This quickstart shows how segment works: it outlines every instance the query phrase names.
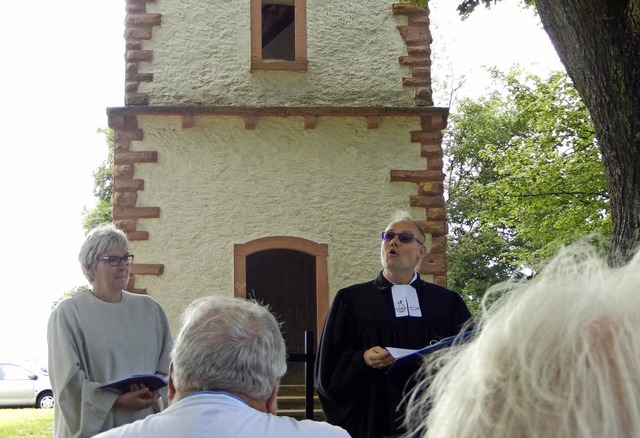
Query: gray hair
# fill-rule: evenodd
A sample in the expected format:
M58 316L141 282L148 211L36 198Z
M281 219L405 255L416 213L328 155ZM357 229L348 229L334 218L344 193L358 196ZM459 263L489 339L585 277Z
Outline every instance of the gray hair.
M93 275L91 271L96 265L98 261L98 257L105 252L116 249L127 251L129 250L129 242L125 233L110 223L104 223L97 226L88 232L79 254L79 259L82 270L89 283L93 285Z
M263 400L269 397L282 376L286 373L286 347L277 321L267 308L255 302L239 298L208 296L196 300L188 307L183 315L183 326L175 342L171 355L173 366L173 381L177 391L186 391L219 390L240 393L256 400Z
M422 381L409 397L405 421L411 436L473 438L498 437L602 437L615 438L640 436L640 299L640 255L636 255L627 266L610 269L600 253L591 244L581 243L562 250L533 281L503 284L490 290L490 294L501 294L497 302L488 309L484 308L477 335L473 340L427 360L421 371Z
M412 223L417 229L420 234L422 242L425 245L427 237L424 230L418 221L415 220L408 212L401 210L395 212L392 223L399 221L407 221Z

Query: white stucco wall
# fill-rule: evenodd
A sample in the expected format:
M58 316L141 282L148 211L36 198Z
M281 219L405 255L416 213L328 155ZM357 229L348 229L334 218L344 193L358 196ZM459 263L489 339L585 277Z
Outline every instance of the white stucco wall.
M150 240L131 242L137 263L163 263L165 268L163 276L136 276L136 287L146 288L166 309L175 331L183 308L196 297L214 293L233 295L233 245L268 236L294 236L329 245L328 267L330 299L339 288L375 277L380 269L379 250L379 234L389 222L396 209L408 209L409 196L417 193L413 183L389 183L389 169L425 169L419 145L410 141L409 131L419 129L418 118L385 117L378 129L367 129L365 117L341 118L320 117L316 129L304 129L302 117L281 118L271 117L259 118L255 130L245 130L241 117L196 117L194 128L181 129L181 118L171 116L159 117L139 116L139 126L144 132L144 141L132 142L132 151L158 150L158 164L136 164L135 178L145 179L145 189L139 192L137 206L160 206L160 219L140 219L137 229L149 231ZM417 219L424 219L424 209L410 210Z
M270 71L250 71L250 0L182 1L158 0L147 4L147 13L162 13L162 25L153 28L153 38L143 43L144 50L153 50L153 61L141 63L138 71L154 73L154 82L141 84L139 91L149 94L151 105L318 106L414 106L414 88L402 86L402 77L410 76L409 69L398 64L398 57L406 53L406 47L396 27L406 24L406 18L392 16L390 0L357 1L331 0L307 0L307 40L308 70L304 72Z

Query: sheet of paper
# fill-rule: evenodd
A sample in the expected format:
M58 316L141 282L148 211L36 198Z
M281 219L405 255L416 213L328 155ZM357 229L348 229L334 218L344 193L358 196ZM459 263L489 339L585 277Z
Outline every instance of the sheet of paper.
M418 350L390 347L386 347L386 350L396 359L398 359L412 354L418 351Z

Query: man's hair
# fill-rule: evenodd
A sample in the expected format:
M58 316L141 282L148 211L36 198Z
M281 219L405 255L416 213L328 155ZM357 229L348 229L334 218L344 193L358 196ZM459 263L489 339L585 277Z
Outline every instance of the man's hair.
M79 253L79 259L83 273L89 282L93 284L93 274L90 270L95 267L98 261L98 257L105 252L116 249L124 251L129 251L129 242L125 233L110 223L103 223L90 230L87 235Z
M423 245L426 244L426 234L420 223L413 218L409 213L403 210L399 210L395 212L392 222L403 221L408 221L412 223L417 229L420 234L420 238Z
M177 390L186 392L191 391L216 390L240 393L256 400L267 399L287 369L285 344L277 321L268 309L254 302L243 299L214 296L208 296L194 301L184 312L182 328L175 342L171 355L173 366L172 379Z
M494 437L640 437L640 256L636 255L625 267L609 268L599 251L585 242L562 250L532 281L503 284L489 291L491 295L501 294L497 302L483 312L475 339L426 360L421 372L421 382L409 397L405 423L412 436L477 438Z

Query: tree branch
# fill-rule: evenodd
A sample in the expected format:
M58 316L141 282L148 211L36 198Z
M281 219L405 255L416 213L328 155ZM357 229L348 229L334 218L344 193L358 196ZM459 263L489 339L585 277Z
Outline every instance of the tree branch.
M600 196L604 198L608 199L609 195L605 192L564 192L550 192L533 194L517 195L512 195L512 197L517 198L529 198L549 196Z

